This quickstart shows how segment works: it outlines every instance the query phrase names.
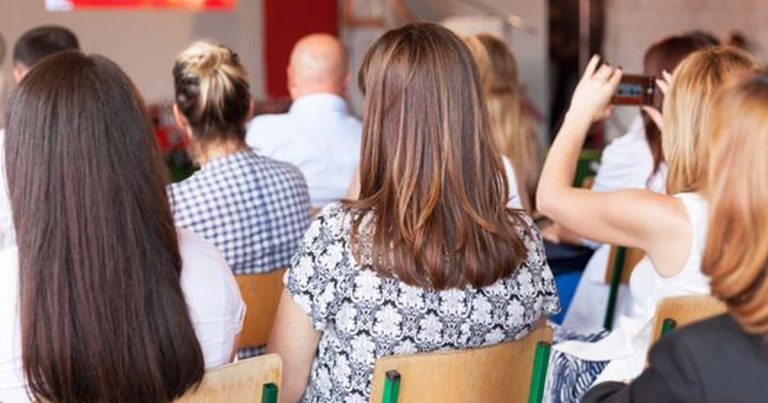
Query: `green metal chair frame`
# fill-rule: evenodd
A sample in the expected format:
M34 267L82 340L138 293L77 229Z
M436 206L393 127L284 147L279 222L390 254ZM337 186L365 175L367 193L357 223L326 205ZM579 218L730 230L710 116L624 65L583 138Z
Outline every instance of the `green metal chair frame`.
M622 275L623 267L625 263L627 251L626 247L620 246L617 249L612 270L612 275L610 284L609 295L605 314L603 327L607 330L612 330L618 293Z

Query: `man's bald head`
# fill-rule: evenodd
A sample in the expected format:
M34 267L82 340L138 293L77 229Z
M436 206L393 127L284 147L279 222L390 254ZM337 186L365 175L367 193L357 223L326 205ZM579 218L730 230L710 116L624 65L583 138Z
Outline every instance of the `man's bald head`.
M331 93L343 96L346 91L346 85L348 81L347 56L344 47L336 37L326 34L311 34L299 40L293 50L288 68L288 84L291 95L294 100L306 95L314 93Z

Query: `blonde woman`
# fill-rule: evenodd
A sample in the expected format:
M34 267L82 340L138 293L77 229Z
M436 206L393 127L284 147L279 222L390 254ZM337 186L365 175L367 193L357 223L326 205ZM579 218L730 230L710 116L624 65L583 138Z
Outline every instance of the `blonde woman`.
M698 192L703 188L709 158L706 118L713 108L713 97L734 75L754 68L755 62L749 55L733 48L711 48L694 53L685 59L674 72L664 106L662 148L669 167L667 183L668 196L645 190L635 190L601 193L570 187L575 165L587 131L594 120L603 115L622 75L622 70L599 64L598 57L593 57L576 89L563 125L551 149L543 170L538 195L538 206L541 211L566 227L576 230L589 238L603 242L634 247L646 251L646 257L635 269L629 283L631 307L628 314L620 317L614 331L598 342L568 341L555 346L549 395L552 401L579 401L586 388L595 381L631 379L639 375L643 368L650 335L650 324L657 302L664 297L689 294L704 294L709 292L708 279L701 273L700 264L707 228L707 204ZM564 334L563 339L575 338Z
M766 273L768 265L768 135L768 75L761 73L745 79L718 97L717 108L712 111L710 142L714 144L706 189L706 197L710 205L710 226L701 269L711 277L712 293L728 305L728 313L696 324L666 336L651 350L649 368L630 385L617 382L599 384L585 396L585 403L662 402L763 402L768 391L768 350L765 341L768 331L768 283Z
M535 203L534 196L542 164L542 150L536 131L524 107L522 89L519 81L517 62L514 56L503 41L491 35L481 34L464 39L478 65L495 138L502 152L512 163L518 191L523 207L531 213L534 209Z
M168 191L176 225L193 231L215 244L222 252L235 274L259 273L286 266L309 222L309 197L306 183L300 171L292 165L259 155L245 144L245 122L249 117L251 100L246 73L236 54L228 48L209 42L197 42L178 56L173 69L176 102L174 108L176 119L189 139L192 156L201 169L184 181L169 186Z

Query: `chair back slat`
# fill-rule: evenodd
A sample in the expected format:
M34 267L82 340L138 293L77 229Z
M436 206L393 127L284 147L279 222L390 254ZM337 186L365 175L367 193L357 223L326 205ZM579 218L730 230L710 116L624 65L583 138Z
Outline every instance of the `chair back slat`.
M203 381L197 389L188 391L185 395L175 401L175 403L196 403L235 402L272 403L276 402L278 388L281 383L282 369L282 361L276 354L269 354L258 357L251 358L207 371Z
M666 298L659 302L657 309L652 332L652 342L655 343L662 335L685 326L691 323L703 320L726 312L726 307L723 302L711 295L701 295L697 296L686 296Z
M235 276L243 299L247 308L242 330L239 339L238 348L255 347L266 345L273 325L279 302L284 287L282 279L286 269L278 269L268 273L239 275Z
M463 350L383 357L377 360L374 371L372 392L370 402L375 403L384 402L385 386L388 372L395 371L399 374L399 386L395 400L390 399L386 403L398 403L502 402L523 403L528 402L533 378L537 346L541 342L549 346L552 339L552 328L541 326L519 340L506 342L492 346ZM546 374L546 359L544 364L539 363L537 370ZM545 349L538 353L543 356L549 349ZM544 377L539 375L541 383Z

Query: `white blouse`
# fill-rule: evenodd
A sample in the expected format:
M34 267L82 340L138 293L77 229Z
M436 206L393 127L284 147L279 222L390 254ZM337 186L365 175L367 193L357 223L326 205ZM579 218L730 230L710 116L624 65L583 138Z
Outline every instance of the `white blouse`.
M191 232L178 228L180 254L183 262L183 269L181 275L181 286L186 298L189 312L204 358L206 368L216 367L230 362L237 336L241 330L245 307L233 275L222 255L212 244ZM7 403L28 402L22 363L20 325L18 302L18 249L13 247L0 252L0 402Z
M629 283L631 306L628 313L620 316L612 332L602 340L594 342L568 341L552 347L583 360L610 361L595 383L610 381L623 381L637 377L645 366L647 351L650 345L653 320L658 302L663 298L687 295L702 295L710 293L709 278L702 273L700 268L702 255L705 245L708 226L708 209L706 201L698 194L690 193L684 193L674 196L683 202L690 219L692 242L688 258L682 270L672 277L663 277L658 274L647 256L638 263L631 276Z
M653 170L653 156L647 140L642 118L638 115L632 122L628 131L625 135L613 141L603 152L599 169L592 187L592 191L609 192L630 189L646 189L659 193L664 193L667 169L666 163L662 162L658 172L651 177ZM602 329L606 305L608 300L609 288L604 281L611 245L600 244L586 266L562 324L564 328L581 333L592 333ZM616 315L627 311L631 303L624 285L621 285L616 304Z

